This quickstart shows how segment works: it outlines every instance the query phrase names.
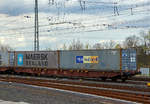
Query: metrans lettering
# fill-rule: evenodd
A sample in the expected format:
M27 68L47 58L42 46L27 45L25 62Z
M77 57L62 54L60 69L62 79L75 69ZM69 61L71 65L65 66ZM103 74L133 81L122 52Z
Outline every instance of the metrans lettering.
M98 63L98 56L76 56L76 63Z
M98 56L84 56L83 58L83 62L86 63L98 63Z

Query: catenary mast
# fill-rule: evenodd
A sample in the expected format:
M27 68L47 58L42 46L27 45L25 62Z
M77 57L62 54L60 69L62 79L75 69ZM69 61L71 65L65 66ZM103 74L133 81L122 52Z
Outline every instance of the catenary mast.
M39 29L38 16L38 0L35 0L35 26L34 39L34 51L39 51Z

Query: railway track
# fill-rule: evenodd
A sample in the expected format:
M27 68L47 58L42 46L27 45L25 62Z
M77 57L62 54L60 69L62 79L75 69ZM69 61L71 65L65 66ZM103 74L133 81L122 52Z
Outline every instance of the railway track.
M32 78L19 77L11 76L0 76L0 81L11 82L21 83L31 85L33 85L45 87L49 87L53 88L66 90L73 91L90 94L115 98L126 100L133 101L141 103L150 104L150 88L148 88L145 86L137 85L133 84L122 83L124 84L116 83L106 83L102 82L98 83L91 82L93 83L85 82L74 81L60 80L50 80L46 79Z
M150 81L150 77L145 77L139 76L141 77L132 77L131 80L138 81Z
M89 81L102 82L106 82L113 83L111 82L118 83L123 83L130 84L141 85L145 85L149 82L150 82L150 79L148 82L148 80L143 81L145 80L133 80L135 79L131 80L133 79L126 80L126 82L122 82L120 79L119 81L117 80L118 81L106 80L106 81L94 79L95 80L91 79L90 80L88 79L83 79Z

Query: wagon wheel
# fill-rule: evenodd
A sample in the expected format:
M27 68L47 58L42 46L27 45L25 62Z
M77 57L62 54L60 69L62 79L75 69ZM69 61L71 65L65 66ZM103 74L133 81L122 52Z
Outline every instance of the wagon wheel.
M100 78L104 81L106 81L107 78L106 77L102 77Z
M122 78L122 80L121 78L122 82L125 82L127 78Z
M111 78L112 81L116 82L117 80L117 78Z

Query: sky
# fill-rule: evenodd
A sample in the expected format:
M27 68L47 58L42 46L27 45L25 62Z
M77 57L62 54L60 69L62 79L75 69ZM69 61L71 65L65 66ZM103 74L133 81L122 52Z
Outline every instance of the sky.
M81 0L81 2L78 0L55 0L52 2L54 0L38 0L39 6L39 22L40 50L45 50L43 49L50 48L55 50L62 49L63 44L69 45L74 39L79 40L84 44L88 43L91 45L102 42L112 40L118 42L124 41L126 37L133 35L138 35L142 31L148 31L150 26L150 12L149 14L150 6L150 0ZM2 44L11 46L14 50L34 50L33 44L34 38L34 0L0 0L0 43ZM114 14L114 7L117 8ZM118 13L116 12L118 8ZM132 12L131 10L132 7Z

